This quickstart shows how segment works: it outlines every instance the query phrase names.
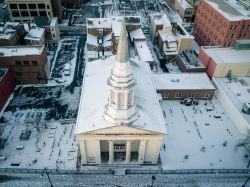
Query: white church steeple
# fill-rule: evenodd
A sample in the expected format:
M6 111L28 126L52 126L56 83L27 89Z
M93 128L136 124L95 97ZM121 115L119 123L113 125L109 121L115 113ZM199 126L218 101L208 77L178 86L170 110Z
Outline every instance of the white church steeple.
M120 123L129 124L137 119L135 108L134 99L134 88L136 84L132 73L130 65L130 61L128 49L128 42L126 29L125 16L122 20L121 32L118 46L117 50L115 67L112 69L111 74L107 82L108 87L109 91L108 102L106 106L105 105L104 119L113 123Z

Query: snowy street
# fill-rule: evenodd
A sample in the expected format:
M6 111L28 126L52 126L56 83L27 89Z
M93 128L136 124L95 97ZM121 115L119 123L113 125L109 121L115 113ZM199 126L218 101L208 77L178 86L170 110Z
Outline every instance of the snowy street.
M244 174L245 175L237 174L225 174L227 175L215 174L202 175L198 174L194 175L190 174L174 175L176 174L158 174L154 175L157 180L152 180L152 175L146 174L140 175L136 174L128 175L95 175L97 174L87 175L77 174L57 175L49 174L51 181L53 186L86 186L90 187L103 186L121 186L125 187L140 186L146 187L147 186L155 186L170 187L174 186L191 187L196 187L200 186L205 187L237 187L242 186L249 176L250 175ZM0 174L0 186L10 187L15 186L20 186L25 187L34 186L39 187L46 186L50 186L48 178L44 173L43 177L41 174ZM246 186L250 186L248 182Z

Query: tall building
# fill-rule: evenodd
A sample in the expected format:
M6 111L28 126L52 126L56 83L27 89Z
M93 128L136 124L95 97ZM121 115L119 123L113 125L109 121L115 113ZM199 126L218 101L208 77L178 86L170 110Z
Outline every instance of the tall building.
M87 63L84 80L83 90L80 103L75 133L80 143L81 164L157 164L161 145L166 133L166 128L156 92L153 85L151 71L148 65L139 61L130 62L128 47L128 42L125 22L123 19L121 30L116 56L112 56L105 59L100 59ZM98 97L93 97L93 93L97 93Z
M175 0L175 5L174 3L175 8L178 12L182 18L184 22L190 22L192 20L193 12L194 14L194 9L190 4L188 1L184 0Z
M25 22L29 21L33 21L35 16L47 16L51 18L53 17L57 17L59 21L62 19L62 13L61 0L6 0L7 5L8 3L8 8L10 13L10 17L12 21L21 21Z
M250 7L236 2L242 2L240 1L232 0L228 1L224 0L201 0L198 8L196 13L196 17L193 30L193 34L197 43L200 45L207 46L222 45L220 46L226 47L233 46L237 39L250 39Z
M10 68L14 74L14 77L17 84L43 84L47 83L47 80L50 72L49 71L49 66L47 62L47 56L45 46L11 46L9 47L0 47L0 67L3 68Z

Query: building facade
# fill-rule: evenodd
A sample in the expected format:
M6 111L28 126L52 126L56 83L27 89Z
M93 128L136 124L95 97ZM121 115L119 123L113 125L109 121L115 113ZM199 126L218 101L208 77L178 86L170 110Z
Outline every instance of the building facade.
M35 16L40 16L57 17L60 21L62 18L62 14L61 1L59 0L10 0L5 1L8 5L9 13L10 13L10 17L12 21L22 22L33 21Z
M184 22L191 22L193 14L194 14L194 9L187 0L175 0L175 5L174 3L175 8L183 19Z
M45 46L14 46L12 47L0 47L0 67L5 68L9 68L13 71L15 80L17 84L46 84L50 72L49 70L49 66L47 60L47 56Z
M165 134L167 133L159 103L154 89L149 66L145 63L137 62L130 62L125 22L123 20L116 56L112 56L105 59L100 59L87 64L84 80L85 81L81 98L75 133L80 143L80 151L81 159L80 161L82 165L89 164L157 164L161 145ZM93 83L97 81L99 85L97 89L93 87ZM93 97L94 92L98 93L98 97Z
M13 73L10 69L6 68L0 68L0 111L2 110L9 97L12 93L14 90L15 86L15 82Z
M213 46L220 45L224 47L233 47L237 39L250 39L250 19L248 15L250 14L250 10L246 10L244 7L239 4L233 3L230 1L220 0L222 1L208 0L201 0L198 8L196 14L196 18L194 24L193 30L193 34L197 43L201 46Z

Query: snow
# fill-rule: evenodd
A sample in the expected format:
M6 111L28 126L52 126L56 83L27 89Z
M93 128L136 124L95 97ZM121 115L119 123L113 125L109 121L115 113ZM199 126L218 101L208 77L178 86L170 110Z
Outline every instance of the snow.
M91 35L92 34L87 34L87 39L86 44L92 45L98 47L99 45L97 42L97 36ZM111 34L107 34L109 35L104 36L103 46L106 47L112 47Z
M143 33L141 28L139 28L137 29L129 32L129 33L131 41L132 42L139 39L140 40L145 40L145 37Z
M103 119L104 110L107 103L108 95L108 91L107 80L110 75L111 71L115 64L115 56L111 56L103 60L98 60L87 63L81 97L79 108L77 121L77 125L75 133L78 134L114 126L120 124L113 124ZM163 117L160 108L156 92L152 82L151 71L146 63L142 62L130 62L133 74L137 84L135 88L135 101L138 118L136 121L129 125L129 127L142 129L161 133L165 134L166 130L165 126L163 122ZM93 93L98 93L98 97L93 97Z
M33 55L40 55L44 50L44 46L12 46L14 47L10 46L5 46L7 47L0 47L0 52L4 53L3 54L2 56L5 57L20 56Z
M244 7L239 4L236 0L223 0L219 1L215 0L207 0L206 2L211 6L217 10L218 12L229 20L234 21L244 19L249 19L250 17L250 10L245 9Z
M61 48L70 45L68 42L70 42L71 44L72 38L65 38L61 40L58 46L53 62L51 70L51 73L48 82L47 86L63 85L67 85L71 83L73 79L75 70L77 55L77 50L79 39L79 37L75 37L72 39L76 40L75 46L73 52L68 51L74 56L68 61L69 60L65 61L65 62L63 66L69 66L70 68L69 75L68 75L64 73L63 74L64 68L58 68L63 72L58 72L58 71L55 73L60 73L61 77L59 78L53 77L53 70L57 60L64 60L64 59L68 54L68 53L63 56L58 56L59 51L63 49Z
M182 5L183 9L192 8L192 6L186 1L188 0L175 0L178 1L179 4Z
M136 41L134 42L135 46L135 47L138 53L140 60L146 62L153 62L154 60L151 53L146 41Z
M162 146L160 156L161 154L161 159L163 170L190 169L246 169L248 163L248 159L244 157L246 153L245 149L241 147L236 148L236 145L242 137L229 117L225 112L219 101L215 98L210 102L210 101L205 105L206 101L200 101L198 106L195 107L182 105L179 101L162 101L161 105L166 117L165 118L166 125L169 133L165 138L165 142L164 143L166 147ZM212 108L212 111L206 111L207 106L208 107ZM222 118L214 118L214 115L220 115Z
M245 114L241 112L243 106L244 103L249 103L250 101L250 77L236 77L234 81L233 79L230 83L229 80L226 78L213 78L213 80L218 88L224 91L230 99L230 100L242 114L244 117L248 122L250 125L250 116L249 114Z
M43 36L45 32L45 29L44 28L34 27L36 28L32 28L27 34L24 39L27 40L41 40L41 39Z
M220 63L250 63L250 51L249 49L243 50L237 50L233 48L229 47L230 48L221 48L217 46L214 47L202 47L205 52L212 58L213 58L215 62L219 64Z
M206 74L207 73L163 73L161 74L153 74L153 78L155 86L157 90L178 90L176 89L185 90L193 90L200 89L200 90L204 89L215 90L215 88L210 80Z
M111 28L112 24L112 18L97 18L99 19L93 18L88 18L87 21L87 26L88 30L90 28Z
M54 18L51 20L50 27L55 27L57 22L57 18Z
M115 37L119 37L120 36L121 28L121 18L119 17L114 17L112 23L112 30L114 34Z

